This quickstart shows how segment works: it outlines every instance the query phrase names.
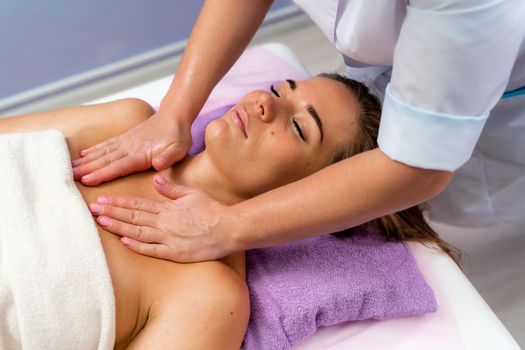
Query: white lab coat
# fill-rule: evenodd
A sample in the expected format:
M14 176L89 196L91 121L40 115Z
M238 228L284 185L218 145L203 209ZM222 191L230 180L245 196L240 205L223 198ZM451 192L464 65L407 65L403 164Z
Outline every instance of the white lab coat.
M384 104L378 142L381 150L393 159L416 167L454 171L454 178L445 191L429 203L431 219L465 227L491 226L504 222L524 221L525 212L525 95L501 100L502 93L525 86L525 0L293 0L296 4L306 12L343 55L348 66L348 75L353 78L365 79L384 94Z

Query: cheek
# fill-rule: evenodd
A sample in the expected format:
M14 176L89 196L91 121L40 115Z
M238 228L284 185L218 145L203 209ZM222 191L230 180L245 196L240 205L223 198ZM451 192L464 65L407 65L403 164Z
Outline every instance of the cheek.
M253 150L253 156L250 161L251 179L257 179L259 184L266 184L267 189L275 188L299 179L305 176L308 171L310 158L305 149L292 140L283 139L271 134Z
M226 123L216 120L208 125L206 132L206 149L216 167L234 183L237 189L251 196L256 195L297 180L310 174L312 165L310 161L311 157L304 148L289 135L276 131L268 130L252 143L247 144L235 142L229 134L231 131Z

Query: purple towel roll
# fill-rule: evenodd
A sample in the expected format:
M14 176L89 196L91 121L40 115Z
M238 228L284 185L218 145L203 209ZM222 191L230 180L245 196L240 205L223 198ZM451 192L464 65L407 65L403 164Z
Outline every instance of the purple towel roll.
M402 243L388 242L374 232L364 229L362 233L344 239L329 235L269 248L247 251L247 275L251 304L251 316L242 349L273 350L288 349L309 337L319 328L354 320L376 319L380 320L432 312L438 308L432 291L419 271L413 258Z
M197 117L193 123L191 128L192 140L192 144L188 153L191 157L201 152L205 149L205 130L208 124L212 121L220 117L230 109L234 105L227 105L213 110L207 113L201 114Z

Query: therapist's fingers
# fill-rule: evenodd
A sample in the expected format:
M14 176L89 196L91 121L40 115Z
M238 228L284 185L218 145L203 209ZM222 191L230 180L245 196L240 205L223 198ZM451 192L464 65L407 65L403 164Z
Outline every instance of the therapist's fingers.
M103 156L118 150L119 146L119 144L115 143L111 143L106 146L98 149L97 149L83 157L72 161L72 166L76 167L82 165L84 165L93 161Z
M96 220L97 223L106 230L110 232L120 236L127 237L143 242L152 243L158 243L162 242L163 236L160 231L148 226L139 226L116 220L110 218L105 216L99 216Z
M137 164L131 156L126 156L117 160L112 160L112 162L86 175L82 175L80 178L81 183L88 186L96 186L101 183L109 181L114 179L118 177L124 176L137 171ZM141 169L146 169L147 168L142 167Z
M196 191L189 187L183 186L169 181L160 175L157 174L153 177L154 181L154 186L157 191L164 196L170 199L175 200L179 198L190 194Z
M158 244L144 243L137 241L127 237L122 237L121 240L122 243L131 250L139 254L156 258L169 260L169 256L171 249L167 246L162 244Z
M81 157L84 157L89 154L108 146L113 144L117 144L117 142L118 136L112 138L108 140L95 145L86 149L81 150L80 153Z
M146 226L155 227L158 220L158 216L149 212L140 210L117 207L109 205L102 205L98 203L91 203L89 207L92 213L96 215L103 215L119 221L125 222L133 225L140 226Z
M152 164L155 169L159 171L168 168L176 162L184 158L188 150L189 145L183 145L180 143L172 143L163 151L159 154L154 157L152 161ZM189 144L191 145L191 141Z
M122 151L116 151L102 156L87 163L87 164L76 166L73 169L73 176L75 180L79 179L83 176L91 173L104 167L108 166L114 162L119 160L125 157L127 155Z
M96 202L102 205L107 205L111 206L144 211L155 214L157 214L161 211L163 204L160 202L155 201L139 197L125 196L117 196L105 195L97 198Z

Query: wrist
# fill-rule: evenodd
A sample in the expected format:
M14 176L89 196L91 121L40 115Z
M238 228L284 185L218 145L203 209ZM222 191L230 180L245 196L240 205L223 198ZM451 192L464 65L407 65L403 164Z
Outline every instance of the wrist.
M158 118L162 119L162 125L168 127L181 128L179 127L191 128L192 123L194 118L190 118L185 116L185 114L173 108L164 107L161 105L157 113Z
M246 221L241 213L238 212L238 205L232 205L230 206L225 206L221 222L221 227L220 231L227 250L233 253L234 252L244 251L252 248L251 246L251 242L248 235L246 235L247 230L246 227Z
M187 96L182 96L182 94L177 94L173 95L169 94L162 99L159 107L159 111L166 114L179 121L188 123L191 125L198 114L202 108L202 104L196 103L194 98Z

